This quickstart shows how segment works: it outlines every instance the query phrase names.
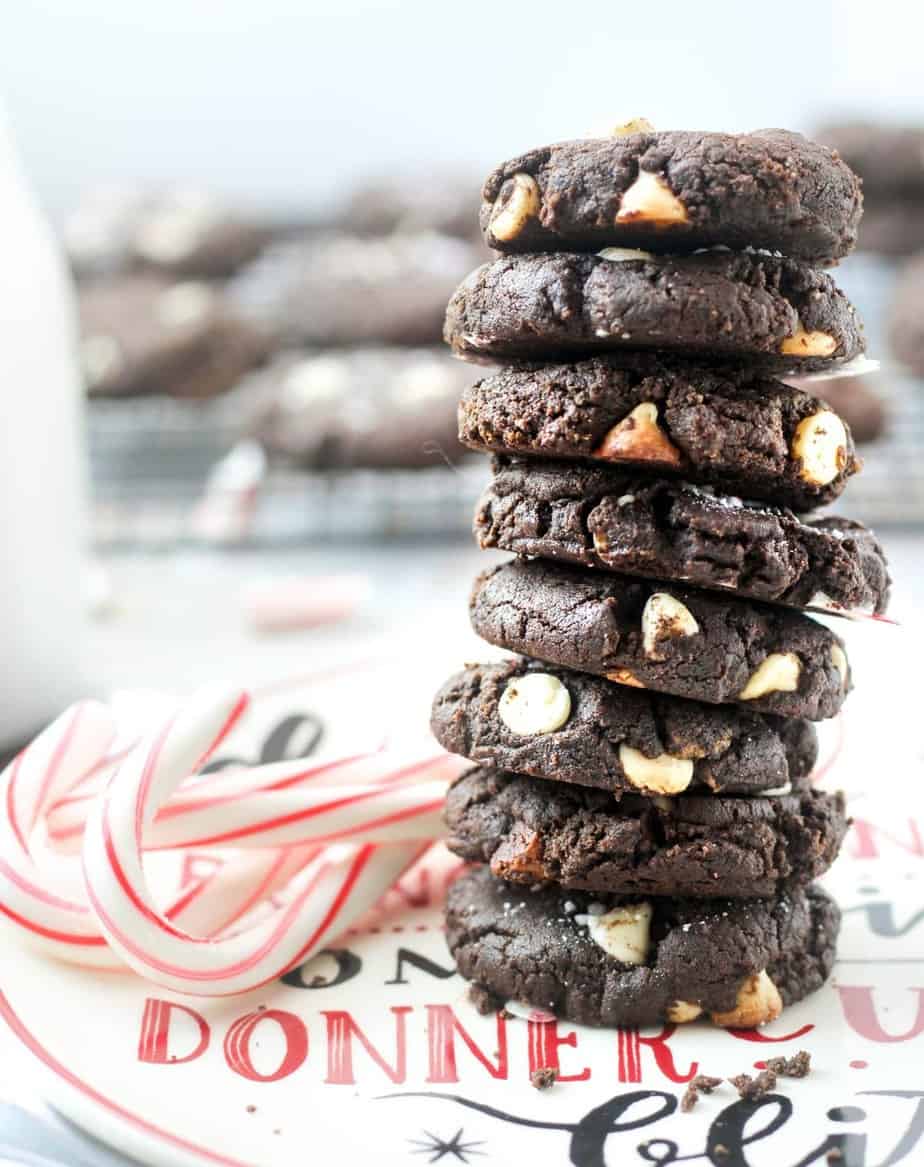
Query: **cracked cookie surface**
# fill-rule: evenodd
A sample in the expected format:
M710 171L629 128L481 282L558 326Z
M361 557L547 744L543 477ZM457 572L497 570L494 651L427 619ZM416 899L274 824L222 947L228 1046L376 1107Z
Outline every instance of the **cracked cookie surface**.
M827 274L789 259L760 254L716 252L691 255L614 260L591 254L562 253L504 256L473 271L449 300L443 337L459 355L476 360L536 359L606 350L658 349L664 352L736 360L757 367L794 372L835 366L863 352L862 329L852 305Z
M665 358L655 353L624 353L564 363L522 363L505 367L480 379L463 393L459 408L459 440L477 450L562 459L580 459L680 475L692 482L710 483L728 492L806 511L833 501L860 467L848 427L841 466L826 484L811 480L793 449L799 425L827 407L807 386L804 391L750 369ZM640 405L655 405L655 422L675 455L671 461L625 444L616 450L606 436ZM841 383L837 379L823 386L825 396Z
M477 504L474 527L479 546L648 578L670 580L802 608L808 606L838 612L883 613L887 607L890 581L882 547L870 531L850 519L826 518L805 522L786 509L712 493L682 482L569 463L496 458L493 479Z
M716 706L617 685L601 678L521 658L494 663L471 665L446 680L433 699L431 729L443 748L477 763L560 782L599 788L617 796L640 789L625 771L620 748L626 746L650 759L666 755L691 761L690 793L747 794L778 788L808 776L818 758L815 726L803 719L777 717L731 706ZM523 734L512 731L500 715L501 701L510 684L532 673L551 674L568 690L570 715L555 732Z
M476 768L458 778L448 790L445 814L449 849L466 860L487 863L495 877L532 886L553 883L567 889L659 896L770 898L789 886L805 884L823 874L833 862L846 830L844 795L826 793L798 783L792 791L770 796L738 797L688 795L654 799L628 794L616 803L608 793L487 768Z
M833 149L786 130L768 129L742 134L642 130L624 135L568 141L534 149L499 165L485 181L480 219L487 245L501 251L594 250L611 245L666 251L690 251L719 244L736 249L751 246L821 263L847 255L854 247L862 206L860 181ZM654 176L670 197L674 212L669 221L654 221L642 215L620 215L625 197L642 174ZM493 230L516 176L527 176L536 185L533 205L517 233Z
M780 607L715 595L671 584L660 584L539 561L512 561L481 574L475 581L469 605L473 631L493 645L558 665L606 677L611 681L717 704L741 703L754 710L821 721L839 711L850 685L850 672L842 641L826 628L802 614ZM686 611L696 630L678 632L671 621L653 620L654 644L646 633L646 605L656 593Z
M792 1004L819 988L830 973L840 918L838 906L819 888L794 889L773 900L700 900L661 898L652 900L648 951L644 963L632 964L616 959L592 938L587 922L591 907L606 911L626 903L625 897L548 888L532 892L497 879L485 867L462 874L450 887L447 899L447 942L461 975L502 1000L514 1000L552 1011L557 1017L595 1026L645 1025L678 1018L677 1004L687 1004L686 1020L696 1016L698 1010L728 1019L748 978L769 977L782 1005Z

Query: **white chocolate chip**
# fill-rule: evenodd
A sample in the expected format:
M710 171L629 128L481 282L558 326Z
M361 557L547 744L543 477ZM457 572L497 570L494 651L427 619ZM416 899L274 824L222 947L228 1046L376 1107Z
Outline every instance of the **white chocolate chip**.
M348 370L343 359L335 356L322 356L299 361L291 366L284 377L281 400L285 408L295 410L327 400L337 399L347 393L350 381Z
M216 293L208 285L197 281L190 281L177 284L164 291L160 296L157 303L157 314L162 323L170 327L180 327L197 322L207 316L216 304Z
M519 735L543 734L553 732L565 724L571 714L571 698L567 687L554 675L543 673L527 673L508 682L498 704L499 717L511 731Z
M409 365L391 387L391 398L404 407L409 407L419 402L444 397L451 391L453 383L452 374L441 361L423 358Z
M685 206L673 193L662 177L650 171L640 170L635 182L624 192L615 220L617 224L636 223L658 227L669 227L687 223L688 217Z
M627 778L637 788L666 795L673 795L686 789L692 780L694 768L694 760L681 758L668 754L663 754L650 758L634 748L623 743L619 748L619 759Z
M577 915L572 918L579 924L586 926L592 940L616 960L626 964L639 965L646 963L650 945L650 932L653 910L650 902L644 901L639 903L615 907L609 911L595 912L591 909L601 905L590 904L586 915Z
M81 364L89 387L93 388L121 370L124 364L124 360L119 342L112 336L101 334L85 336L80 343Z
M644 607L641 620L644 652L648 658L658 659L664 655L659 652L659 646L663 640L694 636L699 632L699 625L687 607L668 593L656 592L649 597Z
M739 990L735 1007L731 1011L711 1013L712 1021L717 1025L735 1028L754 1028L767 1023L778 1017L782 1011L783 1005L778 989L769 977L765 969L745 979Z
M797 692L801 671L801 663L797 655L791 652L770 654L758 667L738 695L740 700L752 700L773 692Z
M617 247L609 247L603 249L596 254L600 257L612 262L623 262L652 260L656 257L650 252L638 249L634 249Z
M495 239L506 242L515 239L521 232L529 220L538 216L541 201L538 185L531 175L524 173L518 173L504 183L501 194L507 187L508 195L497 200L489 222L490 232Z
M681 453L670 441L658 424L658 408L653 402L642 402L625 417L609 430L592 454L594 458L609 461L632 461L678 467L682 461Z
M831 659L834 666L840 675L842 687L847 685L849 673L849 667L846 655L839 644L833 643L831 649Z
M847 434L843 423L839 417L829 410L822 410L802 420L796 428L791 446L791 454L800 464L799 473L801 478L812 485L823 486L833 481L845 466L847 454Z
M703 1011L701 1006L697 1004L680 1000L676 1000L667 1008L666 1015L668 1021L677 1024L692 1022L701 1016Z
M610 136L618 137L631 135L638 133L654 133L654 127L648 119L641 117L631 119L612 128L609 132Z
M781 344L780 352L785 355L804 357L820 356L825 357L831 356L837 350L837 340L832 336L822 331L806 331L800 322L792 335L784 339Z
M777 787L770 788L757 792L760 797L777 797L790 794L792 790L792 783L788 781Z
M198 247L207 230L216 222L217 214L215 206L208 197L189 192L174 203L160 208L151 214L139 227L134 241L135 249L140 256L155 263L171 264L184 260Z

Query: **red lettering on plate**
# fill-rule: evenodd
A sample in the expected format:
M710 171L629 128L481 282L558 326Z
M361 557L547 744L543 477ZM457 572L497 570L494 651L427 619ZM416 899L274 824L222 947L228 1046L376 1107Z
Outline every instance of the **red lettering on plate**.
M210 1039L210 1028L205 1019L196 1011L184 1005L156 998L147 998L143 1008L138 1048L138 1060L145 1063L162 1064L180 1064L192 1061L202 1055L208 1047ZM176 1012L183 1013L192 1019L198 1028L199 1040L192 1050L182 1055L168 1053L171 1017Z
M660 1072L672 1082L680 1083L690 1081L698 1071L698 1063L694 1062L685 1074L679 1072L674 1062L672 1052L666 1043L677 1029L677 1025L669 1024L664 1027L659 1034L651 1037L641 1037L637 1028L620 1028L617 1035L618 1047L618 1081L626 1083L637 1083L642 1081L642 1065L641 1056L643 1047L650 1048Z
M877 1016L871 986L847 986L838 984L836 988L839 995L846 1020L853 1030L866 1039L879 1043L895 1043L911 1040L924 1033L924 988L912 988L908 991L917 994L917 1008L915 1020L905 1033L896 1035L887 1033L881 1025Z
M551 1069L558 1072L558 1082L587 1081L591 1075L591 1067L585 1067L579 1074L560 1074L560 1062L558 1054L558 1046L566 1045L576 1049L577 1043L577 1036L574 1030L563 1036L559 1036L557 1021L536 1021L531 1019L527 1021L529 1073L541 1069Z
M799 1028L787 1034L772 1036L756 1029L726 1028L726 1032L734 1038L754 1043L779 1043L796 1039L812 1031L816 1026L812 1023L807 1023Z
M348 1085L355 1084L352 1053L352 1038L356 1037L366 1052L393 1083L400 1084L406 1080L407 1043L406 1036L406 1014L412 1011L412 1006L392 1006L389 1011L394 1015L396 1031L394 1066L390 1065L372 1044L349 1012L341 1010L321 1011L327 1023L327 1072L326 1083Z
M261 1082L273 1082L291 1075L304 1063L308 1054L308 1031L303 1021L291 1012L273 1009L255 1011L239 1018L229 1027L224 1043L224 1052L227 1063L233 1071L250 1080ZM270 1073L264 1073L256 1069L251 1057L250 1044L257 1026L269 1022L277 1023L285 1039L285 1053L277 1069Z
M427 1005L429 1070L426 1082L431 1083L455 1083L459 1081L455 1049L455 1037L457 1033L469 1050L493 1078L506 1080L508 1076L508 1063L506 1019L500 1014L496 1014L496 1066L479 1047L458 1020L451 1006L445 1005Z
M880 857L881 851L879 839L887 840L893 845L916 857L924 857L924 837L917 822L912 819L907 820L908 839L899 838L879 825L862 818L855 818L847 837L846 850L852 859L875 859Z

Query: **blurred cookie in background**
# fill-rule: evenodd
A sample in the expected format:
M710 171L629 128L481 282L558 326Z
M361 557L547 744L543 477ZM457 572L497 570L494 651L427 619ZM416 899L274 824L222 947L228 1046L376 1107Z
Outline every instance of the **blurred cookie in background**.
M902 267L895 286L887 320L887 330L889 343L894 356L917 377L924 377L924 253L915 256Z
M63 225L64 246L76 275L85 278L143 268L175 276L203 278L225 278L256 256L268 240L268 230L223 206L217 198L201 190L176 187L157 192L129 186L90 189Z
M235 315L218 287L199 281L173 281L150 273L98 279L79 288L80 355L87 388L91 396L133 396L159 394L180 398L208 398L224 392L268 354L267 338L257 327Z
M440 343L445 304L459 280L483 259L476 246L437 231L372 238L343 234L305 236L276 243L232 280L229 289L236 307L287 345L322 347L374 343L413 345Z
M814 137L836 149L847 163L863 179L864 215L860 224L858 245L860 249L890 256L906 255L924 247L924 127L909 127L861 122L847 122L823 127Z
M805 381L786 378L790 383L816 396L826 402L837 415L847 423L856 444L870 443L883 435L887 427L888 409L877 383L877 378L868 375L842 376L819 381Z
M435 171L431 173L370 178L358 185L349 199L342 216L342 229L349 233L367 236L385 235L395 232L411 233L434 231L470 240L481 239L476 211L480 197L480 180L474 175L461 172Z
M263 403L254 427L256 435L271 455L278 455L306 469L415 469L459 461L467 453L457 440L457 400L472 375L465 365L440 350L412 348L370 348L319 353L287 352L280 354L267 369L250 380L260 386Z

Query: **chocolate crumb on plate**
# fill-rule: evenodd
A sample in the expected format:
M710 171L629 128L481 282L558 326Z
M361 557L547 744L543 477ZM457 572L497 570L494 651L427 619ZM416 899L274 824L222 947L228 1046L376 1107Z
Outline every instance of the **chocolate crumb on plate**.
M753 1078L745 1073L728 1079L736 1088L740 1097L747 1099L756 1099L761 1097L775 1089L777 1082L777 1075L772 1069L766 1069Z
M555 1083L559 1076L559 1070L549 1067L543 1067L532 1071L530 1077L530 1082L533 1087L539 1090L545 1090L551 1088Z
M798 1078L805 1078L811 1071L811 1055L808 1051L802 1050L790 1058L780 1057L768 1059L766 1063L766 1069L774 1072L779 1076Z

